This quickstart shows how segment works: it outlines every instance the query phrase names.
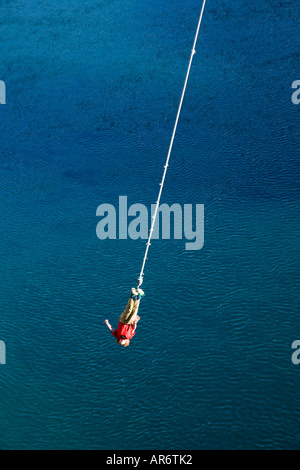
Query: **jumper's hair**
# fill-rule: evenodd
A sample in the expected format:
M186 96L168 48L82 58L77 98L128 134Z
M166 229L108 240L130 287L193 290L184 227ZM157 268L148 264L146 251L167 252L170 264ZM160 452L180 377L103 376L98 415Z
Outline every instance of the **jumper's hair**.
M124 344L122 344L120 343L121 339L117 339L116 342L121 346L125 347L129 346L130 342L130 340L128 340L128 344L126 339L126 343Z

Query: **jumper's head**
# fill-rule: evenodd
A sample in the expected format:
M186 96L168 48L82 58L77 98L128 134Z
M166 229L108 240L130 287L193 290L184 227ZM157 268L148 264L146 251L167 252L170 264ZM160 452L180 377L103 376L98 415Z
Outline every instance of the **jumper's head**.
M119 338L121 339L117 339L117 343L122 346L125 347L129 346L130 342L130 340L129 339L125 339Z

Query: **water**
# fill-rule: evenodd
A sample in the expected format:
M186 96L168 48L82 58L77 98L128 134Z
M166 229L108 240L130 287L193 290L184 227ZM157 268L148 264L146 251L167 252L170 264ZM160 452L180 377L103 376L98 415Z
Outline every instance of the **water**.
M291 103L291 83L299 77L298 7L291 2L252 0L227 4L220 0L208 0L165 187L162 202L205 204L205 245L201 251L185 251L184 240L154 241L149 254L144 286L146 294L140 312L142 319L130 348L117 347L104 324L105 317L115 325L140 270L145 241L99 241L96 236L96 207L103 203L117 204L119 195L128 195L128 205L138 202L149 205L155 201L200 10L200 2L161 1L81 0L68 1L1 1L0 12L1 59L0 78L7 83L7 104L1 107L0 173L1 229L1 297L0 337L7 345L7 365L1 365L0 444L1 449L220 449L299 448L299 367L291 363L291 343L299 337L299 252L297 234L299 230L299 108Z

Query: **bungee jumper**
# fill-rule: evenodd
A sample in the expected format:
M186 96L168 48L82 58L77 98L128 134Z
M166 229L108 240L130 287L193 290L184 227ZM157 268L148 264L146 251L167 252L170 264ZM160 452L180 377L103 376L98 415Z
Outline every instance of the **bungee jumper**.
M171 154L180 114L187 85L193 58L196 53L196 45L205 7L206 0L203 0L202 6L196 32L191 53L187 71L178 109L172 135L166 160L162 180L160 183L160 187L154 213L152 217L151 227L149 233L142 265L139 277L137 281L137 289L132 288L131 292L131 296L124 311L120 317L117 330L114 330L107 319L105 323L115 337L116 337L117 343L125 347L129 345L130 341L135 334L137 323L140 319L140 318L137 314L141 298L145 293L139 288L142 285L144 276L144 270L152 237L161 197Z
M126 307L119 319L118 329L114 330L106 318L105 323L115 338L117 343L122 346L126 347L130 344L130 340L134 337L138 321L140 320L140 317L137 315L141 299L145 295L142 289L138 288L131 288L131 294Z

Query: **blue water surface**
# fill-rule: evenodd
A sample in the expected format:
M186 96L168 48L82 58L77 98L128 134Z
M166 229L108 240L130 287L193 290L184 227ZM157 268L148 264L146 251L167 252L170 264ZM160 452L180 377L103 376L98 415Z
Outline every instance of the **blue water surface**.
M299 305L299 108L291 102L292 82L299 78L299 6L295 1L265 0L208 0L161 202L205 205L205 245L200 251L186 251L185 240L154 240L150 248L143 287L146 293L140 309L141 322L129 348L118 347L103 322L107 317L115 327L140 270L145 246L145 240L99 240L96 235L96 208L103 203L118 205L119 195L127 195L129 203L155 203L202 2L198 1L88 0L3 0L0 5L0 78L7 86L7 105L0 105L0 199L1 209L0 280L0 339L6 343L7 365L0 365L0 449L137 449L300 449L299 408L300 368L291 362L291 343L300 338Z

